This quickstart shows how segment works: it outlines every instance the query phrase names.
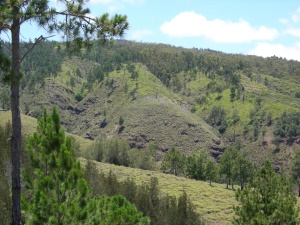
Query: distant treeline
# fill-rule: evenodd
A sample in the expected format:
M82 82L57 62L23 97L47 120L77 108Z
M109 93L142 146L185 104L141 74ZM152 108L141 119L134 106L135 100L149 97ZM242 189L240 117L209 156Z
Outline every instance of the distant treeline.
M300 62L293 60L288 60L274 56L265 58L254 56L238 54L228 54L208 49L196 49L198 48L188 49L162 44L141 43L123 40L119 40L112 45L105 47L98 47L94 48L90 51L83 51L75 55L83 59L96 63L94 69L88 71L84 71L89 77L89 81L93 82L98 79L102 80L105 74L114 70L121 70L123 64L139 62L147 66L148 70L156 76L168 87L172 87L178 78L178 73L190 71L190 80L196 72L201 72L209 76L218 76L231 77L238 71L243 71L250 79L254 73L268 75L279 78L288 77L297 78L300 74ZM57 43L53 41L45 41L32 50L32 52L27 56L22 65L22 70L25 75L23 80L22 87L26 84L33 85L37 82L42 83L44 78L53 76L55 77L60 70L64 58L69 56L63 49L56 48ZM27 43L21 43L23 51L26 51ZM3 48L4 53L9 55L8 48ZM6 47L10 48L10 43L5 43ZM74 72L76 71L79 76L78 71L74 67Z

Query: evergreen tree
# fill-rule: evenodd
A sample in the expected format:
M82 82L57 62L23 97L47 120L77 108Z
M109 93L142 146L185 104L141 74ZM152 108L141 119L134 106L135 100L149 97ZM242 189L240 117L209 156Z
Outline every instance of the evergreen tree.
M181 152L173 147L172 147L168 153L166 154L162 163L161 168L162 170L167 171L167 170L171 173L177 176L177 175L183 171L185 163L185 155L180 153Z
M186 176L193 179L200 180L206 180L206 170L205 172L207 162L208 162L209 157L207 151L203 149L192 155L187 157L186 170Z
M23 219L26 224L55 224L59 225L66 224L138 224L142 225L151 223L148 217L143 217L142 213L137 211L136 207L128 202L123 196L113 196L118 192L119 186L115 176L111 172L106 179L105 184L106 193L113 197L101 196L97 195L92 199L91 190L88 186L79 162L75 160L74 148L70 137L65 137L64 131L60 129L60 119L55 107L54 107L51 115L48 116L44 109L44 117L38 120L38 129L33 135L28 138L28 146L31 164L31 168L24 172L23 176L27 191L23 197L22 202L23 209L25 213ZM88 162L87 168L91 174L87 177L89 181L93 181L98 174L94 164ZM98 194L99 189L95 189L94 194ZM97 186L92 182L93 187Z
M83 173L81 169L80 163L75 161L74 150L70 137L65 137L65 133L60 127L60 119L55 107L53 107L52 115L48 116L46 110L44 110L44 117L38 120L38 127L36 132L28 138L28 147L30 156L31 166L33 173L24 173L24 179L26 187L30 194L27 199L25 196L22 202L25 212L25 219L27 224L67 224L84 223L88 216L88 196L90 191L87 186L87 182L83 177Z
M210 183L211 186L211 182L215 180L217 176L218 172L217 169L218 169L216 164L215 163L212 158L209 158L205 166L205 173L206 179L208 179Z
M236 194L236 199L240 202L239 206L234 207L235 215L233 223L237 225L284 225L282 224L293 225L298 224L298 209L296 209L296 198L289 182L284 176L278 176L273 169L270 162L267 161L262 168L253 182L252 186L248 185L242 190L239 189Z
M177 211L178 209L176 216L178 218L177 220L177 224L179 225L183 225L200 224L198 225L204 224L201 217L196 213L195 212L194 205L192 204L185 191L183 191L182 195L178 198L178 202Z
M246 183L250 182L253 178L254 174L254 167L252 162L245 156L240 152L237 152L237 154L234 160L233 170L233 174L234 180L238 182L240 185L241 190L243 190Z
M149 217L143 217L143 212L138 212L136 207L128 201L121 195L116 195L111 197L105 196L99 196L92 200L93 201L89 204L93 206L91 207L97 209L96 213L91 215L88 220L87 224L91 224L98 225L96 224L111 225L118 225L122 224L131 225L149 225L150 221Z
M14 1L6 0L2 0L0 6L0 35L5 35L10 32L12 46L11 51L11 70L6 72L4 77L5 81L9 83L11 87L11 99L12 121L13 130L12 135L11 155L12 159L12 219L14 225L19 225L21 222L20 197L21 191L21 178L20 174L21 156L21 139L20 92L19 88L22 75L20 71L20 67L26 56L41 42L48 38L41 35L36 41L29 46L27 51L22 55L21 47L20 32L22 26L27 23L35 22L40 26L50 33L56 32L60 32L64 33L65 40L64 44L71 52L78 51L83 48L90 48L92 45L91 40L95 38L99 39L101 44L111 41L114 37L122 37L126 29L128 29L128 24L126 16L116 14L111 20L107 13L98 18L89 16L90 10L84 7L86 0L76 0L72 1L62 0L63 5L62 9L58 9L49 7L49 1L41 0L32 1L18 0ZM0 55L0 64L1 70L6 69L9 64L7 58Z
M235 91L235 87L231 87L230 90L230 102L233 102L235 98L236 94Z
M235 148L231 147L230 147L226 149L222 155L219 164L220 170L220 174L221 174L225 175L226 179L226 187L227 189L230 183L231 183L233 188L233 184L234 166L234 160L237 152Z

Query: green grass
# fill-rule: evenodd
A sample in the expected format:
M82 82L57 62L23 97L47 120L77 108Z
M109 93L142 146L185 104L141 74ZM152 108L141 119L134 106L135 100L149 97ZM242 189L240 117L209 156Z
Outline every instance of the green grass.
M207 222L214 224L231 224L233 217L233 205L237 204L234 191L226 189L226 185L214 183L213 182L211 187L208 182L198 181L159 172L136 169L108 164L102 163L97 163L97 169L107 175L111 169L114 174L115 174L119 180L124 180L128 178L132 178L139 184L149 181L151 177L157 177L159 181L159 186L163 193L166 194L178 197L181 195L183 190L185 190L187 194L192 201L196 208L196 211L202 215ZM85 165L86 160L81 158L81 160Z
M23 135L26 136L28 136L36 132L37 125L37 121L35 118L21 114L21 121L22 127L21 127ZM89 140L79 136L68 133L66 133L66 135L73 137L78 144L80 145L80 149L79 150L78 155L80 155L88 149L93 142L94 141ZM0 111L0 119L1 117L0 124L2 126L6 126L4 125L8 122L11 122L11 111Z
M100 171L106 174L111 170L117 175L118 179L123 180L129 177L133 178L138 184L149 181L152 176L159 178L159 184L163 192L163 193L175 196L181 195L183 189L186 191L189 197L195 205L197 210L206 220L215 224L230 224L233 214L232 205L236 204L233 191L225 189L225 184L219 184L213 183L212 188L208 182L197 181L162 173L155 171L149 171L113 165L102 163L97 163L97 166ZM22 130L26 136L36 132L37 119L21 114L22 126ZM89 145L94 142L75 135L72 135L80 145L82 152L86 151ZM7 121L11 121L11 111L0 111L0 116L1 118L0 125L4 125ZM85 159L80 160L84 163Z
M163 173L156 171L149 171L102 163L97 163L97 169L107 175L111 169L114 172L119 180L124 180L129 177L134 179L139 185L143 182L149 182L151 177L157 177L159 181L159 185L163 193L170 195L176 196L178 197L184 189L192 201L196 208L196 211L202 215L207 222L214 224L231 224L234 215L233 206L237 204L234 191L226 189L226 185L214 183L211 187L208 182L198 181ZM22 122L22 129L25 133L25 135L29 135L36 131L36 119L22 114L21 116ZM76 141L80 144L82 152L86 151L88 146L93 142L74 135ZM0 115L1 119L0 124L3 126L6 122L11 120L11 115L10 111L0 111ZM86 160L80 157L81 162L85 164ZM298 199L298 205L300 204Z

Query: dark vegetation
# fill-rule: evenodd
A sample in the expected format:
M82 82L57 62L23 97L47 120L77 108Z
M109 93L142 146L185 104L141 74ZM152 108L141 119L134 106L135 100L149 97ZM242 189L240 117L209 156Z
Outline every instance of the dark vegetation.
M111 170L109 174L98 173L95 163L89 160L85 168L85 176L90 186L93 190L93 195L105 195L110 196L120 194L124 196L129 201L135 205L139 211L150 217L151 221L151 224L160 225L158 224L166 225L170 224L171 225L176 224L180 225L185 224L204 224L204 222L195 211L195 207L191 202L184 190L182 194L179 198L162 194L158 186L158 181L156 177L151 177L150 183L144 183L141 185L137 185L134 180L128 179L119 182Z
M177 149L174 148L166 154L161 166L161 169L165 172L171 173L175 175L183 175L189 178L197 180L208 181L211 183L212 181L222 183L226 183L226 188L228 189L230 184L232 185L232 189L234 189L234 184L240 185L240 188L243 189L247 183L251 183L256 173L254 164L250 161L246 154L235 146L229 146L225 151L220 158L219 162L217 165L213 158L209 156L206 150L200 150L192 155L186 157L185 155L180 153Z
M23 166L22 181L24 188L22 192L22 223L31 224L51 223L52 224L117 224L123 223L128 224L149 224L150 220L137 210L135 206L129 202L122 196L118 195L102 196L95 194L91 195L92 190L88 185L84 177L80 162L75 159L75 145L70 137L66 137L64 131L60 129L60 119L54 107L52 114L48 115L44 111L44 117L39 119L37 131L32 136L28 137L27 148L22 151ZM8 224L11 222L10 211L11 200L9 190L9 174L7 173L11 168L11 163L8 158L9 148L2 139L8 137L12 126L8 123L5 128L0 127L2 148L1 155L3 158L0 165L1 179L1 193L0 204L3 215L1 212L1 223Z
M289 113L284 112L278 120L275 128L274 133L276 136L277 137L282 138L286 138L286 140L288 144L292 144L296 138L299 138L300 134L300 113L298 112L294 112L287 114ZM276 138L274 141L276 142Z
M155 165L154 160L151 154L150 149L146 151L142 151L133 147L131 150L129 144L124 140L120 140L115 138L110 140L100 140L94 143L86 153L85 158L87 159L94 160L100 162L110 163L112 164L125 166L127 167L138 168L146 170L150 170L155 169Z

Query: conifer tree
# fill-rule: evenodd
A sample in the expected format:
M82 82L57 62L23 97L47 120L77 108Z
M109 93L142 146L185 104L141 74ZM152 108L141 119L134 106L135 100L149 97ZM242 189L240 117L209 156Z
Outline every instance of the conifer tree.
M169 150L169 151L165 156L161 166L161 169L165 171L168 170L173 174L177 176L179 173L183 171L185 163L185 155L180 153L181 152L173 147Z
M296 206L297 201L295 195L292 190L290 183L284 176L278 176L273 169L270 162L267 161L262 168L253 182L252 186L248 185L242 190L238 189L236 195L236 199L240 202L239 206L234 207L235 215L233 223L237 225L284 225L282 224L293 225L298 224L298 209Z
M55 107L53 107L52 115L48 115L44 109L44 117L39 119L37 131L33 135L28 138L28 144L32 173L28 171L23 173L24 180L30 196L23 198L22 204L26 213L24 218L28 224L79 224L87 219L88 213L87 201L90 191L84 178L80 163L75 161L74 149L72 145L70 137L66 137L64 132L60 126L60 121L58 113Z
M254 167L252 162L245 156L242 153L238 152L235 158L233 168L233 174L234 180L238 182L242 191L245 185L245 184L253 180L254 172Z
M64 5L61 9L51 8L48 0L36 0L32 1L24 0L0 0L0 35L6 35L9 31L12 45L11 54L11 69L5 75L4 79L11 87L11 100L12 122L13 127L12 136L12 148L11 146L12 158L12 219L14 225L19 225L21 222L20 199L21 187L20 171L21 159L21 138L20 95L19 87L22 76L20 69L20 65L36 45L48 38L42 35L36 39L36 41L29 46L27 51L22 55L20 44L20 32L21 28L24 24L33 22L42 27L49 33L63 33L65 38L64 42L65 46L72 52L91 47L93 39L98 39L102 45L116 37L122 37L126 29L128 29L128 24L126 16L116 14L113 18L109 18L108 13L104 14L100 17L95 17L89 16L90 10L84 7L86 0L72 0L74 1L63 0L59 1ZM0 67L8 65L7 60L0 55Z
M51 115L47 115L46 109L44 112L44 117L39 119L37 131L28 140L28 147L30 159L30 168L23 172L23 176L27 191L22 199L22 204L24 213L23 220L26 224L51 224L55 225L72 224L117 224L135 224L146 225L150 223L149 217L143 217L142 213L138 211L136 207L130 203L122 196L100 196L95 191L92 197L92 191L88 186L81 167L80 162L75 159L74 148L70 137L66 137L64 132L60 126L60 119L55 107L54 107ZM115 177L111 172L106 181L108 195L115 195L118 191L114 189L119 185ZM87 168L92 175L97 177L98 175L94 164L88 163ZM91 176L87 176L90 181Z
M220 174L221 174L225 175L226 179L226 188L228 188L231 182L233 187L234 164L234 159L237 153L235 148L231 147L228 147L224 152L221 157L219 165L220 170Z
M206 173L205 168L209 158L207 151L203 149L201 149L192 155L187 157L186 169L186 173L187 177L198 180L206 180Z
M217 166L213 160L212 158L209 158L205 166L205 173L206 179L208 179L210 183L211 186L211 182L216 179L218 171L217 170Z

